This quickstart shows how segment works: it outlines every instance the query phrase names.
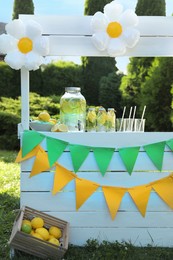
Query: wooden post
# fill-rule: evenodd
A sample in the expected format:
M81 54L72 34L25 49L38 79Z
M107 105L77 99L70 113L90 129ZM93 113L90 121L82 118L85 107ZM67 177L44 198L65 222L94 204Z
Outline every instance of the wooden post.
M28 130L29 128L29 71L25 68L23 67L21 70L21 121L23 130Z

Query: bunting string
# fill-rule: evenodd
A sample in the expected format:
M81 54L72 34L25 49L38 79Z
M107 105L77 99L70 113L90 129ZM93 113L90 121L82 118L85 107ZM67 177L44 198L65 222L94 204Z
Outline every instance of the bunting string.
M143 185L136 186L128 188L129 187L121 187L101 185L97 183L83 178L79 178L76 174L70 171L56 162L53 165L49 163L48 155L41 146L37 145L28 153L23 158L22 153L23 155L22 147L16 159L16 162L20 162L26 160L30 158L35 157L35 159L31 173L30 178L40 173L49 169L53 166L55 167L53 187L52 188L52 195L55 195L63 189L67 184L73 180L75 181L76 203L76 210L79 210L81 206L85 203L92 194L97 191L98 188L101 187L106 203L112 219L113 221L115 218L125 193L129 194L136 207L142 216L145 217L146 212L149 199L151 191L154 190L163 201L173 210L173 172L168 176L156 181Z
M133 171L140 149L142 147L156 168L160 171L162 171L163 160L164 156L164 151L166 144L172 152L173 150L173 139L141 146L130 147L124 147L116 149L115 147L98 147L75 144L71 144L62 140L50 137L36 131L25 130L23 135L22 142L22 157L24 157L30 153L34 149L38 146L40 146L41 142L46 139L47 150L48 154L48 160L43 167L43 168L48 166L52 167L62 154L68 145L72 161L73 167L75 174L79 170L82 165L87 157L90 151L93 151L95 159L101 174L104 176L108 168L111 161L113 155L115 151L118 151L121 159L128 173L131 175ZM39 161L39 155L37 159ZM33 175L36 169L32 173Z

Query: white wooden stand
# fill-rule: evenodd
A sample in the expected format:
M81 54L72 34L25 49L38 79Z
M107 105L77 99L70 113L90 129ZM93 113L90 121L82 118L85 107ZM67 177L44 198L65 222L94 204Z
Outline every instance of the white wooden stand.
M51 193L53 182L54 169L40 174L32 178L28 179L33 163L34 159L32 158L21 163L21 206L25 205L69 221L70 225L70 243L80 245L84 244L87 239L94 238L99 240L116 241L114 240L131 242L135 245L144 246L148 244L152 244L158 246L173 246L173 212L157 195L154 191L151 193L145 219L143 218L128 195L127 193L123 199L120 208L114 221L111 218L101 189L94 193L77 212L75 206L75 192L74 181L70 182L63 190L54 196ZM50 55L106 56L106 52L101 53L97 51L91 42L90 16L81 17L43 16L19 15L22 20L34 19L41 24L44 30L44 34L50 38ZM129 176L119 156L118 152L115 152L112 160L105 177L102 177L97 167L92 151L89 155L77 174L80 177L94 181L100 184L118 186L130 187L151 182L162 178L169 175L173 170L173 153L166 147L164 156L163 171L159 172L154 166L144 151L140 151L132 176ZM138 27L141 33L141 37L139 43L133 50L129 50L126 55L139 57L146 56L173 56L173 17L140 17L140 22ZM47 135L76 144L109 147L122 147L135 146L153 143L166 140L173 138L173 133L62 133L52 133L46 132ZM29 115L29 73L23 70L21 71L22 85L22 125L23 129L28 129ZM73 170L69 151L65 151L58 162L68 169ZM46 149L45 140L41 145Z

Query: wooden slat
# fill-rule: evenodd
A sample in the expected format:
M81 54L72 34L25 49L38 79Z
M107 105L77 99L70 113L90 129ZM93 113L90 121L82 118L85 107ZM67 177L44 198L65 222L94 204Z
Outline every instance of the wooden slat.
M51 36L49 37L50 41L50 49L49 56L54 56L58 55L63 56L101 56L106 57L104 56L109 56L107 52L108 51L99 51L93 44L91 40L91 37L75 36ZM120 56L144 57L165 56L173 56L173 51L172 47L173 43L173 37L156 37L152 36L154 37L141 37L137 45L132 49L127 49L126 53Z
M49 16L49 15L44 16L28 15L20 15L20 19L24 21L30 20L31 19L36 21L42 25L43 29L43 33L46 34L73 35L92 35L91 25L90 27L92 16L59 16L53 15ZM139 16L139 23L137 27L140 31L141 36L173 36L173 29L172 31L173 23L173 17L155 16Z
M145 152L139 152L133 171L158 171L157 169L148 156ZM80 171L99 171L93 152L90 152L89 154L80 168ZM126 169L122 161L118 152L115 152L112 158L108 168L108 171L126 171ZM173 153L171 152L165 152L164 155L162 171L173 171ZM74 171L72 163L71 156L69 152L64 152L58 160L59 164L60 164L69 170ZM31 171L35 158L35 157L32 158L27 160L23 162L22 161L21 170L24 171ZM52 168L53 171L56 168Z
M140 146L144 145L163 141L171 139L173 139L173 132L151 132L137 133L131 132L133 133L127 132L129 133L121 132L114 132L110 133L106 132L99 132L95 133L89 132L74 132L64 133L40 132L46 136L48 136L69 142L71 144L77 144L100 147L112 147L119 148L131 146ZM42 143L44 143L43 148L45 148L45 141Z
M157 228L161 227L168 228L173 228L172 216L173 212L147 212L145 218L141 216L142 215L138 212L118 212L116 218L112 220L108 211L106 212L86 212L88 213L80 212L51 212L52 216L64 219L67 221L70 221L70 226L71 228L90 227L94 228L95 227L106 228L110 227L115 228L149 228L147 227ZM156 215L157 217L157 222L156 219ZM85 218L85 222L84 224L84 220Z
M135 246L146 246L149 244L155 246L168 247L172 247L172 240L173 228L168 228L170 229L164 228L127 228L103 228L105 229L97 228L85 228L79 227L81 228L71 228L70 231L69 242L75 245L81 245L85 244L87 240L91 238L96 239L100 242L104 240L107 241L111 241L128 242L134 245ZM128 220L128 215L126 219Z
M26 205L37 209L42 211L46 211L75 212L76 210L76 193L72 191L70 192L60 192L53 196L50 192L21 192L21 205ZM107 212L108 210L106 202L103 194L101 190L99 190L93 194L88 199L81 207L77 212ZM165 211L172 211L158 196L155 192L151 192L151 193L147 209L147 212L152 211L152 212ZM130 211L138 211L129 194L127 192L122 200L120 207L120 211L124 211L128 213Z
M161 172L134 172L131 176L126 172L107 172L105 176L103 178L102 175L98 172L78 172L77 175L78 177L93 181L101 185L105 185L123 187L133 187L139 185L147 184L154 181L161 179L169 175L168 171L163 173ZM22 192L31 191L51 191L53 187L54 176L54 172L44 172L35 176L31 178L29 178L29 173L24 171L21 175L21 190ZM74 181L71 181L70 183L65 186L63 190L66 191L74 191L75 189Z

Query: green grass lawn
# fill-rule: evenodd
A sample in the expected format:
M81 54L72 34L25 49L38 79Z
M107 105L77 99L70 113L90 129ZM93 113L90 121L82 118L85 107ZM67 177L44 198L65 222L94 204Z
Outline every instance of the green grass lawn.
M10 236L14 220L17 214L19 208L20 186L20 173L19 175L20 168L18 164L14 163L17 153L18 152L0 151L0 260L6 260L10 259L10 249L8 245L8 241ZM157 259L164 260L173 260L173 248L160 248L152 246L145 247L136 247L129 243L123 242L121 243L117 242L111 243L104 241L101 243L95 240L88 240L85 246L82 247L70 245L64 259L73 260L112 260L117 259L121 260L128 259L142 260L146 259L157 260ZM18 251L15 255L14 259L27 260L31 259L34 260L39 258L27 255L23 253Z

